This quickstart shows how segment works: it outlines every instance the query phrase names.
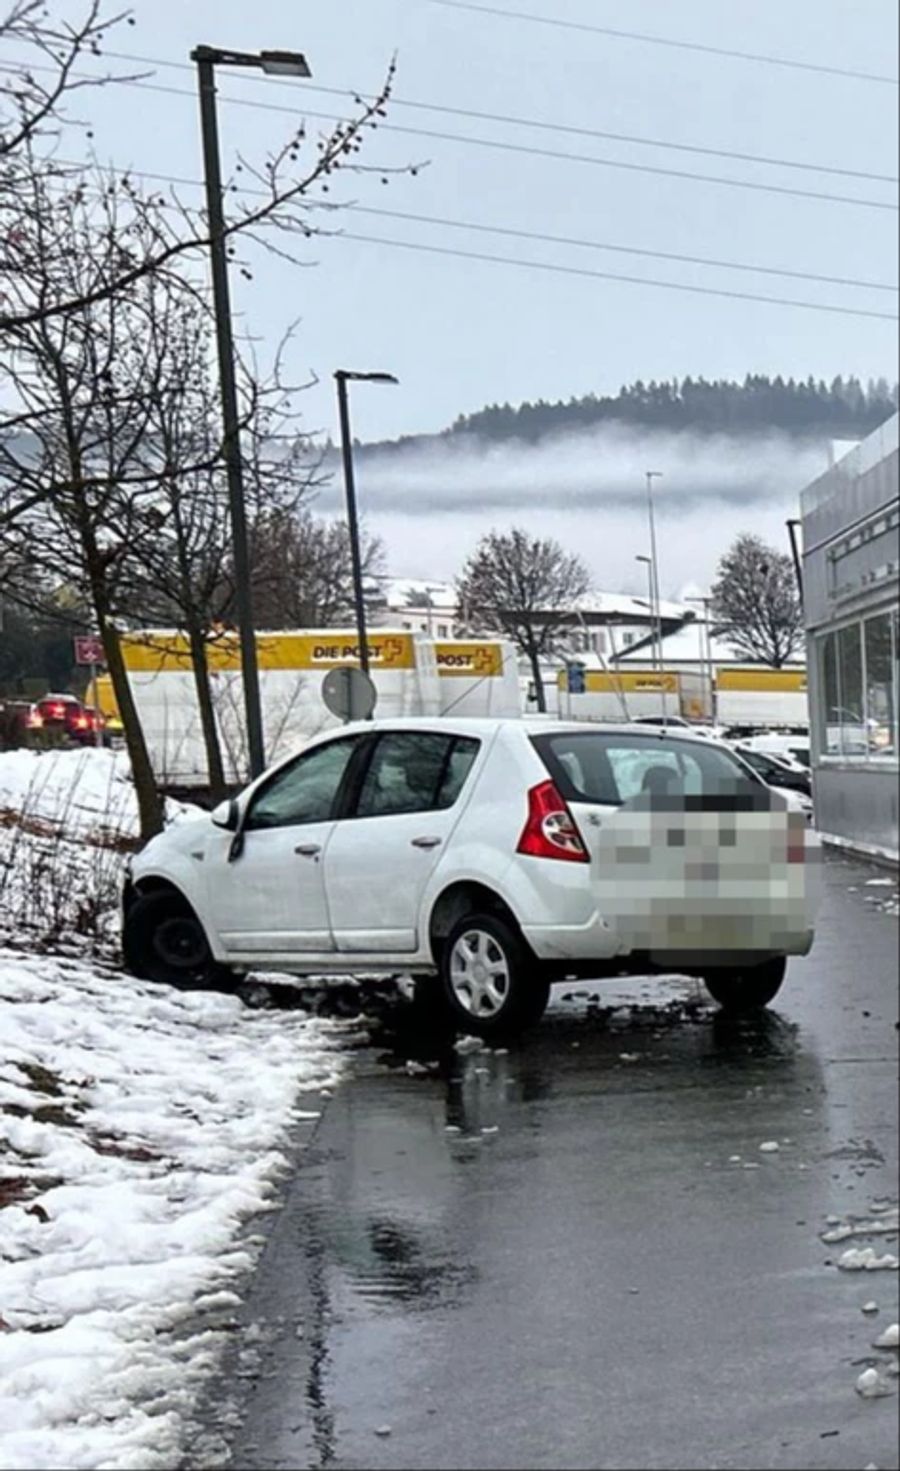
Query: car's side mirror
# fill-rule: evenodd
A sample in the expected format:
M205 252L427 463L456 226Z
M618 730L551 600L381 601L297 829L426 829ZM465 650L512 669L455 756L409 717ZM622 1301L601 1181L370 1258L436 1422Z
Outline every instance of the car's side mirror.
M220 828L233 832L237 831L239 823L239 807L236 799L232 798L223 801L214 808L210 815L212 823Z

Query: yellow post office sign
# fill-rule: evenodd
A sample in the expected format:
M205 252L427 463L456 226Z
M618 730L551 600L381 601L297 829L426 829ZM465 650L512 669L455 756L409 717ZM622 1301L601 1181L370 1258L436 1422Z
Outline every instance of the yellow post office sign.
M359 663L359 644L352 632L325 629L311 634L278 633L257 635L258 666L262 670L325 670ZM183 634L155 631L127 633L122 641L125 664L130 672L190 672L192 664L188 640ZM411 669L415 667L415 649L412 635L403 632L371 633L367 640L370 666L374 669ZM240 645L236 634L226 632L207 641L207 657L210 670L214 672L240 671Z
M491 642L460 641L456 642L436 642L435 651L438 674L444 677L499 677L503 671L502 649L499 643Z

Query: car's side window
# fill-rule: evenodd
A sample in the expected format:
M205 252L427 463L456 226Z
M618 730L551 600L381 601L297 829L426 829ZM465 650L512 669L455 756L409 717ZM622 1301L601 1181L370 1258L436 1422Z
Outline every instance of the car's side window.
M438 810L452 806L459 796L478 749L478 741L426 732L409 731L389 733L381 736L375 749L359 794L355 816L360 817L384 816Z
M359 738L355 737L336 740L303 754L273 777L252 800L244 826L246 830L264 829L326 821L331 817L341 782Z
M444 776L437 795L436 806L440 809L445 809L453 806L460 795L479 750L480 742L474 738L458 737L454 739L446 766Z

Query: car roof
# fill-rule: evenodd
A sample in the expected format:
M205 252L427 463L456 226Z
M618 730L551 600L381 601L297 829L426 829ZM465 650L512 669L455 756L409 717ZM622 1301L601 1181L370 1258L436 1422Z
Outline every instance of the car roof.
M532 715L497 717L455 717L448 715L435 715L431 717L419 716L385 717L353 722L322 733L322 737L359 733L401 730L433 732L447 731L456 734L483 738L503 729L522 731L529 735L567 733L641 736L645 740L663 737L712 744L709 737L684 726L656 727L621 721L593 722L560 720L548 715L544 717Z

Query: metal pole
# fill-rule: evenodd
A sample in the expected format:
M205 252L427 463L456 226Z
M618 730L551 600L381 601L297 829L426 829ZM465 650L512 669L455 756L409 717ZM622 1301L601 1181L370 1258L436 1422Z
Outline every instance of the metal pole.
M215 96L214 62L201 46L193 54L197 61L207 210L223 427L223 457L226 468L232 536L237 618L240 637L241 664L250 772L251 779L263 772L265 759L256 642L253 614L233 346Z
M796 537L796 529L803 524L796 518L791 518L786 521L788 531L801 611L803 610L803 582L802 565Z
M355 618L360 658L360 666L364 674L369 675L369 658L357 512L346 374L338 370L335 374L338 399L347 518L350 543Z
M656 623L654 609L653 558L647 558L648 598L653 639L652 646L652 663L654 668L658 668L660 651L656 642Z
M659 667L662 678L662 711L664 720L667 714L666 703L666 693L664 685L664 669L660 588L652 483L654 478L659 478L662 472L645 471L647 485L649 526L652 566L653 600L655 604L656 638L659 651Z
M99 707L97 683L97 662L92 662L90 666L90 678L92 705L94 713L94 744L97 748L103 745L103 738L101 718Z

